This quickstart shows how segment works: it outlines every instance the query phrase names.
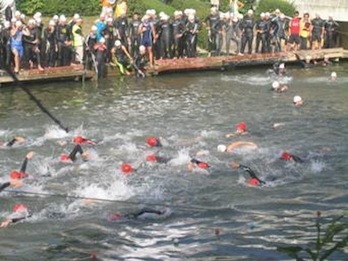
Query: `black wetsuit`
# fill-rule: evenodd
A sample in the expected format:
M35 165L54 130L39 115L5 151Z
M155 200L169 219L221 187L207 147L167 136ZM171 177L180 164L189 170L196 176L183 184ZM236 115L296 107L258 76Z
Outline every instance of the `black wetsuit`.
M130 30L131 46L130 50L131 52L131 56L135 57L134 56L139 53L139 48L141 41L141 36L138 31L141 22L138 18L138 20L134 20L134 18L130 23L129 30Z
M258 30L258 32L256 38L256 48L255 52L257 52L257 54L260 50L259 49L260 43L262 43L261 52L261 53L265 53L269 51L268 40L269 36L269 32L270 28L269 29L270 23L268 22L269 21L264 19L259 21L258 21L256 25L256 30Z
M72 151L69 155L69 157L73 162L76 161L76 157L77 153L80 153L81 156L83 154L83 150L81 146L80 145L76 145Z
M123 17L118 17L115 21L115 26L117 30L117 36L118 40L120 40L123 46L124 45L128 50L128 40L127 42L128 34L128 18L125 16L121 16Z
M252 52L253 33L254 23L254 19L250 16L245 16L243 20L242 19L241 28L243 32L242 35L241 49L241 53L244 53L244 51L247 43L248 45L248 53L251 54Z
M135 219L139 217L144 214L153 214L162 215L165 213L162 211L149 208L144 208L139 211L138 212L125 215L127 218L131 218Z
M336 45L336 31L339 26L339 25L336 21L332 20L327 20L324 25L325 31L326 34L324 47L327 48L334 48Z
M171 57L171 52L172 54L171 48L172 46L171 45L172 39L171 41L172 33L172 25L169 21L165 21L160 24L159 40L160 42L160 57L164 59L172 58Z
M188 22L186 25L186 31L185 36L187 52L187 56L190 57L196 57L196 49L197 39L198 27L198 23L194 22Z
M217 14L208 16L205 20L205 22L208 22L210 32L209 39L209 51L212 55L216 56L220 55L221 39L220 38L222 24L220 21L220 17L218 13Z
M29 28L29 35L23 37L24 49L24 56L25 56L23 60L25 63L25 67L28 68L29 61L34 62L32 63L36 62L39 65L41 65L40 44L41 37L39 27ZM36 42L36 43L33 42L37 41Z
M56 57L57 51L56 53L57 48L56 29L54 28L48 28L48 27L44 29L44 48L43 52L45 55L45 65L48 67L55 67L56 63Z
M115 35L115 29L113 25L107 24L103 32L104 37L106 41L105 42L106 47L107 45L106 58L106 63L109 63L111 60L112 56L111 51L114 46L115 40L116 40Z
M58 66L66 66L70 65L71 61L71 56L72 50L70 46L66 45L66 40L67 42L71 41L71 33L68 25L63 25L59 24L57 27L56 33L56 37L58 46L58 59L57 57L58 62Z
M0 49L0 59L1 57L0 64L1 68L7 67L8 69L9 65L10 67L12 54L11 49L11 37L10 28L6 29L6 28L1 31L1 35L0 44L1 42Z
M175 19L172 24L172 29L173 27L172 33L173 31L172 40L173 38L172 57L178 58L183 57L184 41L183 32L184 34L185 25L183 19ZM179 37L177 36L182 35Z
M0 192L1 192L6 188L10 186L12 184L9 182L5 182L7 183L0 184Z
M97 34L91 33L87 36L86 42L85 40L86 46L86 56L85 54L86 60L86 65L88 69L93 69L95 70L96 65L97 67L96 60L96 52L94 49L94 47L97 42Z
M135 65L137 70L143 71L144 67L146 66L148 62L146 54L142 55L140 54L136 54L134 62ZM138 72L137 72L137 76L143 76L138 74L140 73Z
M274 17L271 22L271 27L273 31L273 35L275 42L275 47L274 51L276 52L280 52L281 50L281 41L282 39L286 41L285 26L286 22L285 19L281 19L280 17Z
M322 38L321 37L324 26L324 21L320 18L316 18L311 21L312 25L312 34L311 41L318 41L320 45L321 43Z
M240 163L239 168L240 169L244 171L248 172L248 173L250 177L250 178L255 179L261 183L259 184L265 184L267 183L261 180L256 176L255 172L248 167L244 165L241 165Z

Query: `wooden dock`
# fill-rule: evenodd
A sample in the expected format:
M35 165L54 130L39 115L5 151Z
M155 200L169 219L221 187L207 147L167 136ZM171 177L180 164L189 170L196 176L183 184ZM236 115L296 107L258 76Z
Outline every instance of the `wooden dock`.
M281 52L279 53L253 54L245 54L242 56L228 56L206 57L179 59L161 60L157 60L154 69L148 69L148 73L153 75L180 72L198 71L217 70L227 70L239 67L249 67L263 65L271 65L277 62L294 63L298 61L295 52ZM331 48L333 49L310 50L300 51L296 52L302 60L305 60L308 55L313 59L318 60L323 60L325 55L331 59L348 59L348 51L341 48Z
M154 68L146 67L146 75L149 76L180 72L205 71L212 70L230 70L239 67L249 67L265 65L271 65L277 62L293 63L298 62L294 52L282 52L278 53L256 54L246 54L242 56L228 56L204 57L160 60L156 60ZM85 70L81 64L76 66L72 66L48 68L43 71L35 69L22 71L17 75L20 82L36 83L37 82L50 81L52 82L64 80L82 80L83 77L86 80L96 78L95 71ZM309 50L295 52L304 61L308 55L313 59L318 60L322 60L326 56L331 59L348 59L348 51L341 48L331 48L333 49ZM0 85L14 82L13 78L4 71L0 71ZM120 75L118 68L107 66L107 77L117 77Z
M46 82L50 82L66 80L82 80L83 76L86 80L94 78L94 71L85 71L82 65L75 65L77 66L54 67L45 69L43 72L37 69L24 70L20 71L17 77L20 82L41 82L45 81ZM7 72L2 70L0 73L0 84L9 84L14 82L14 80Z

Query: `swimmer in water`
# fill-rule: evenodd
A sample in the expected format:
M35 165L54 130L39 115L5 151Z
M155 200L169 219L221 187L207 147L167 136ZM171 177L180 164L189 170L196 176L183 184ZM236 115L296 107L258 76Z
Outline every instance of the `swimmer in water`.
M303 105L304 101L303 100L300 96L294 96L293 101L294 106L298 107Z
M272 91L280 93L285 92L288 90L288 86L286 84L282 84L277 81L274 81L272 84L272 89L271 89Z
M148 137L146 141L147 143L150 147L162 147L162 145L159 138L151 136L152 137Z
M241 123L237 123L235 127L236 127L236 128L235 132L230 134L226 134L226 138L233 137L237 135L244 135L249 134L247 130L247 126L245 122L239 122Z
M305 161L303 160L299 157L295 155L291 154L287 152L283 152L280 158L282 160L288 161L292 160L298 163L302 163Z
M285 64L283 63L275 62L277 63L273 64L273 72L278 76L285 76L286 74Z
M6 182L2 184L0 184L0 192L1 192L8 187L18 187L22 186L22 181L17 179L14 179L8 182Z
M165 164L167 163L172 159L168 158L167 158L155 155L156 154L148 154L146 157L146 161L149 162L154 162L162 164Z
M187 166L188 170L191 171L192 171L197 168L201 169L205 169L206 170L210 167L208 163L201 161L198 160L193 158L194 159L191 159Z
M108 221L116 221L121 219L124 217L124 218L129 219L156 219L168 217L171 213L169 208L156 209L150 208L142 208L142 209L134 213L125 214L124 216L123 215L119 213L115 213L111 215L108 219L110 220Z
M28 206L26 206L22 204L16 204L13 209L13 213L10 215L1 223L0 228L5 228L9 226L11 224L17 223L30 217L31 217L31 214L27 207Z
M7 142L0 142L0 146L3 147L7 147L9 148L16 144L24 143L26 140L25 138L20 136L17 136L15 137L11 140Z
M257 149L258 147L255 143L251 142L243 141L237 141L227 146L225 145L218 145L217 150L220 152L232 152L236 149L242 149L240 148L249 149Z
M234 162L233 161L230 165L231 168L234 169L240 169L247 172L249 174L250 178L248 181L248 184L252 186L258 186L266 184L267 183L262 180L261 180L256 176L255 172L248 167L238 163Z
M96 141L82 137L83 136L75 136L73 140L73 143L80 145L96 145L97 143Z
M70 154L62 154L60 157L60 161L65 163L69 163L74 162L77 160L76 156L78 152L80 154L83 160L84 161L88 161L89 157L89 156L88 152L84 152L82 148L78 143L74 148Z
M21 179L25 178L29 176L26 172L27 165L29 160L30 159L34 156L34 152L30 151L32 152L27 153L27 154L23 162L19 171L13 170L12 172L11 170L10 177L12 179Z
M336 72L332 72L330 76L330 80L332 81L336 81L337 79L337 73Z

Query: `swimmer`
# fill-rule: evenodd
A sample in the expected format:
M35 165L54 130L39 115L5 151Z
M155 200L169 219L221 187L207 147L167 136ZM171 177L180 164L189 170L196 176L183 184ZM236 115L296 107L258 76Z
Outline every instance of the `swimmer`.
M21 166L20 171L16 171L16 170L11 171L10 176L11 179L21 179L25 178L29 176L26 172L27 165L29 160L30 159L34 156L34 152L30 151L32 152L27 153L27 154Z
M337 79L337 73L336 72L332 72L330 76L330 80L332 81L336 81Z
M172 159L168 158L167 158L155 155L156 154L148 154L146 157L146 161L149 162L154 162L162 164L165 164L167 163Z
M251 142L243 141L237 141L227 146L225 145L218 145L217 150L220 152L232 152L236 149L242 148L247 149L257 149L258 147L255 143Z
M281 93L282 92L286 92L288 90L288 86L285 84L281 84L277 81L274 81L272 84L272 89L270 90Z
M282 160L288 161L292 160L298 163L302 163L305 161L303 160L299 157L295 155L291 154L287 152L283 152L280 158Z
M0 192L1 192L8 187L18 187L22 186L22 181L18 180L19 179L16 179L12 180L10 182L6 182L2 184L0 184Z
M203 162L193 158L188 164L187 167L189 171L192 171L196 168L203 169L207 170L210 166L207 164L209 163Z
M332 65L332 62L330 60L328 55L324 55L324 60L322 61L322 65L325 66Z
M304 101L303 100L300 96L294 96L293 101L294 106L298 107L303 105Z
M278 76L284 76L286 73L285 64L283 63L276 62L278 63L273 64L273 72Z
M249 134L247 130L247 127L245 122L239 122L241 123L237 123L235 127L236 127L236 128L235 132L230 134L226 134L226 138L232 137L238 135L244 135Z
M89 156L88 152L84 152L82 148L78 143L74 148L70 154L62 154L60 157L60 161L66 163L68 163L75 162L77 158L76 157L77 153L79 153L84 161L88 161L89 157Z
M95 145L97 144L96 141L94 141L90 139L85 138L81 136L75 136L73 140L73 143L81 145Z
M3 147L11 147L16 144L24 143L26 140L25 138L20 136L17 136L15 137L11 140L7 142L0 142L0 146Z
M305 57L305 61L302 61L299 55L295 53L295 55L297 59L297 61L301 67L302 68L308 69L313 67L318 64L317 63L316 60L312 59L312 57L311 56L307 56Z
M10 215L1 223L0 228L5 228L9 226L11 224L13 224L31 217L31 213L30 212L26 206L22 204L16 204L13 209L13 213Z
M123 215L119 213L115 213L109 216L108 220L111 221L115 221L119 220L123 218L130 219L156 219L168 217L171 213L170 209L168 208L157 209L149 208L142 208L142 209L134 213L125 214L124 217Z
M231 168L234 169L240 169L245 171L249 173L250 179L248 180L248 184L252 186L258 186L266 184L267 183L259 179L256 175L253 170L252 170L248 167L238 163L234 162L233 161L230 165Z
M160 138L158 138L151 136L152 137L148 137L146 141L149 146L152 147L162 147L162 145L159 139Z

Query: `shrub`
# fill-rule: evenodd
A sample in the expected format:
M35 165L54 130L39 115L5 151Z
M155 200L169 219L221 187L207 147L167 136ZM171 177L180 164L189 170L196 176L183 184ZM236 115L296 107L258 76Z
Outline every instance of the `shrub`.
M277 9L280 9L281 12L288 16L292 17L296 9L294 5L294 4L288 2L284 0L260 0L260 1L256 9L256 17L259 17L260 13L263 12L268 12L272 13L273 12Z

